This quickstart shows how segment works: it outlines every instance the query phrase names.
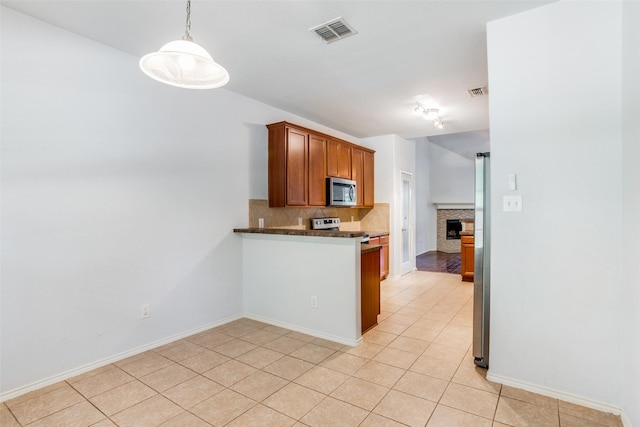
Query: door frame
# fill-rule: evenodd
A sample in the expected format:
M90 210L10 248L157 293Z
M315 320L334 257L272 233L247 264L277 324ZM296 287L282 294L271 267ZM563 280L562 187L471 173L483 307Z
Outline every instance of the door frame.
M400 171L400 179L399 216L399 222L398 226L399 234L399 255L400 275L404 275L416 269L415 240L415 223L414 178L414 174L404 171ZM408 226L407 235L409 240L408 245L408 260L404 263L404 239L403 235L405 208L405 204L404 183L406 180L409 184L408 205Z

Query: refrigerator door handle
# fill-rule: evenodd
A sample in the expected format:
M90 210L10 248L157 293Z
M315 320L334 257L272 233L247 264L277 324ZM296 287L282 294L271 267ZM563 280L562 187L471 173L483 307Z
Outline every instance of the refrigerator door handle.
M490 308L490 187L490 170L489 153L476 153L475 195L474 254L473 337L473 350L474 362L478 367L488 368L489 360L489 330Z

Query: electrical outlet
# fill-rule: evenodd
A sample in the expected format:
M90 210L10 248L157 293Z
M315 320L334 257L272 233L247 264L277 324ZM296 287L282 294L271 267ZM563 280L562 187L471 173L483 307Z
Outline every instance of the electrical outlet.
M318 305L317 296L312 296L311 299L311 307L314 308L318 308Z
M302 217L298 217L298 225L301 226L303 225L303 219Z
M150 305L148 304L144 304L141 306L140 317L142 319L150 317Z
M258 227L260 228L264 228L264 218L259 218L258 221Z

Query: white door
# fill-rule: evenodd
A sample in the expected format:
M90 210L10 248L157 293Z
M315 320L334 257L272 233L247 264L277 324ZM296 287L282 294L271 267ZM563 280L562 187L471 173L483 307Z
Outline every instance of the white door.
M415 253L413 242L412 198L413 176L410 174L403 172L402 175L402 227L401 232L402 246L402 263L401 274L403 275L415 269Z

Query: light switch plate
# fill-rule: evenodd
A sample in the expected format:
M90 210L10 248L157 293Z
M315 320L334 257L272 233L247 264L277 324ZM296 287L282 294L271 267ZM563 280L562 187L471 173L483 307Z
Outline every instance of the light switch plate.
M522 195L504 195L503 198L503 212L522 212Z

